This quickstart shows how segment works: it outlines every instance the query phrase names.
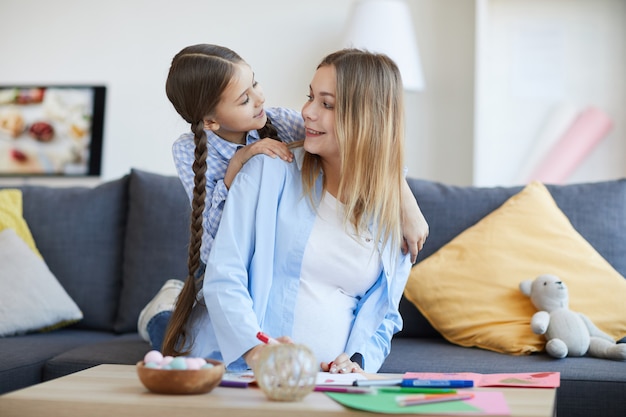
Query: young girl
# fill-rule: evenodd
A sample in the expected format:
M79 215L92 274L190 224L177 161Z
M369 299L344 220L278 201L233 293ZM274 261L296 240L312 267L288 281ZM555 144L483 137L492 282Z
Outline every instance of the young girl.
M284 142L291 142L304 138L303 120L299 112L283 108L270 108L265 111L263 105L266 98L251 69L237 53L219 45L200 44L184 48L173 58L166 85L166 93L176 110L191 126L191 132L181 135L173 145L174 160L179 177L192 203L192 235L189 250L189 277L193 276L201 262L205 262L212 246L230 184L238 171L251 156L261 153L291 162L293 156ZM154 299L141 311L138 321L138 332L157 349L161 348L163 335L176 299L183 287L183 281L173 279L167 281ZM180 320L185 320L189 311L181 311Z
M306 128L306 137L301 148L294 150L296 162L288 164L261 156L251 158L233 181L213 247L207 261L203 286L204 304L196 303L188 323L169 327L164 352L185 351L193 355L223 360L230 370L242 370L250 366L263 346L255 337L258 331L281 336L278 340L304 343L311 347L320 361L322 370L329 370L330 361L341 372L361 371L361 365L349 359L360 352L364 371L376 372L388 354L392 335L402 327L398 307L411 265L409 256L401 254L402 231L401 224L402 191L405 183L402 170L404 131L402 83L397 66L387 56L354 50L344 50L330 55L321 62L310 85L310 97L302 111ZM195 293L182 293L175 310L195 303Z

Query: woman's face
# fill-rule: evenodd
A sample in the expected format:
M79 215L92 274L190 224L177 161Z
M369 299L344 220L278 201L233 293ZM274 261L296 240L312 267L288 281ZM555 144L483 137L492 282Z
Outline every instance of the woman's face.
M236 64L235 74L223 92L214 114L205 119L205 128L212 130L223 139L236 143L242 143L247 132L251 130L261 129L266 123L267 117L263 108L265 100L261 86L255 81L253 71L246 63Z
M335 111L334 111L336 100L336 72L334 66L327 65L317 69L310 85L309 99L304 105L302 110L306 131L306 135L304 143L304 148L307 152L318 155L328 162L339 160L339 149L335 131Z

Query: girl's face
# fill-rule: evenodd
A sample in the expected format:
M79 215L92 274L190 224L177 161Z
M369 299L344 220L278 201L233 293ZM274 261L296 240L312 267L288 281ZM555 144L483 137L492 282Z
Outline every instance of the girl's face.
M327 65L317 69L310 85L309 99L304 105L302 111L302 115L304 119L306 131L306 135L304 143L304 148L307 152L318 155L327 162L339 162L339 150L338 143L335 132L335 111L334 111L336 100L336 72L334 66Z
M222 138L233 143L244 143L247 131L261 129L266 123L267 117L263 109L265 99L260 85L256 82L251 68L246 63L236 64L235 74L224 91L213 114L204 119L205 128L213 131Z

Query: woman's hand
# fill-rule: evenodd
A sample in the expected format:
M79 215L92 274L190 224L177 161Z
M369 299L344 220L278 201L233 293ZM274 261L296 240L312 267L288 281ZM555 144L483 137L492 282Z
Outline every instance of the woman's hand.
M253 156L259 154L264 154L274 158L278 157L287 162L293 162L293 154L289 149L285 143L269 138L265 138L258 141L240 148L231 159L227 168L224 179L224 183L227 188L229 188L236 175L246 162Z
M254 370L253 366L264 348L268 345L266 344L259 344L247 351L243 356L244 359L250 368ZM275 339L281 343L293 343L292 339L288 336L282 336Z
M341 353L335 360L330 362L331 363L322 362L320 366L323 372L327 372L334 373L364 373L363 369L362 369L358 363L351 361L346 353Z

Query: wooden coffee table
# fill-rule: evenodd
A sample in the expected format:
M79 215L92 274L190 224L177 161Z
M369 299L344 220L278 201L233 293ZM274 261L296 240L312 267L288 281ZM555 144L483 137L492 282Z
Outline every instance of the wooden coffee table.
M147 391L138 379L134 365L101 365L92 368L0 396L0 417L54 416L65 417L124 417L128 416L171 417L175 416L196 417L218 416L239 417L293 417L368 416L373 414L345 408L322 393L314 392L299 402L277 402L268 400L259 388L229 388L217 387L210 393L202 395L179 396L159 395ZM511 416L542 417L554 416L556 389L539 389L497 388L504 393L511 411Z

